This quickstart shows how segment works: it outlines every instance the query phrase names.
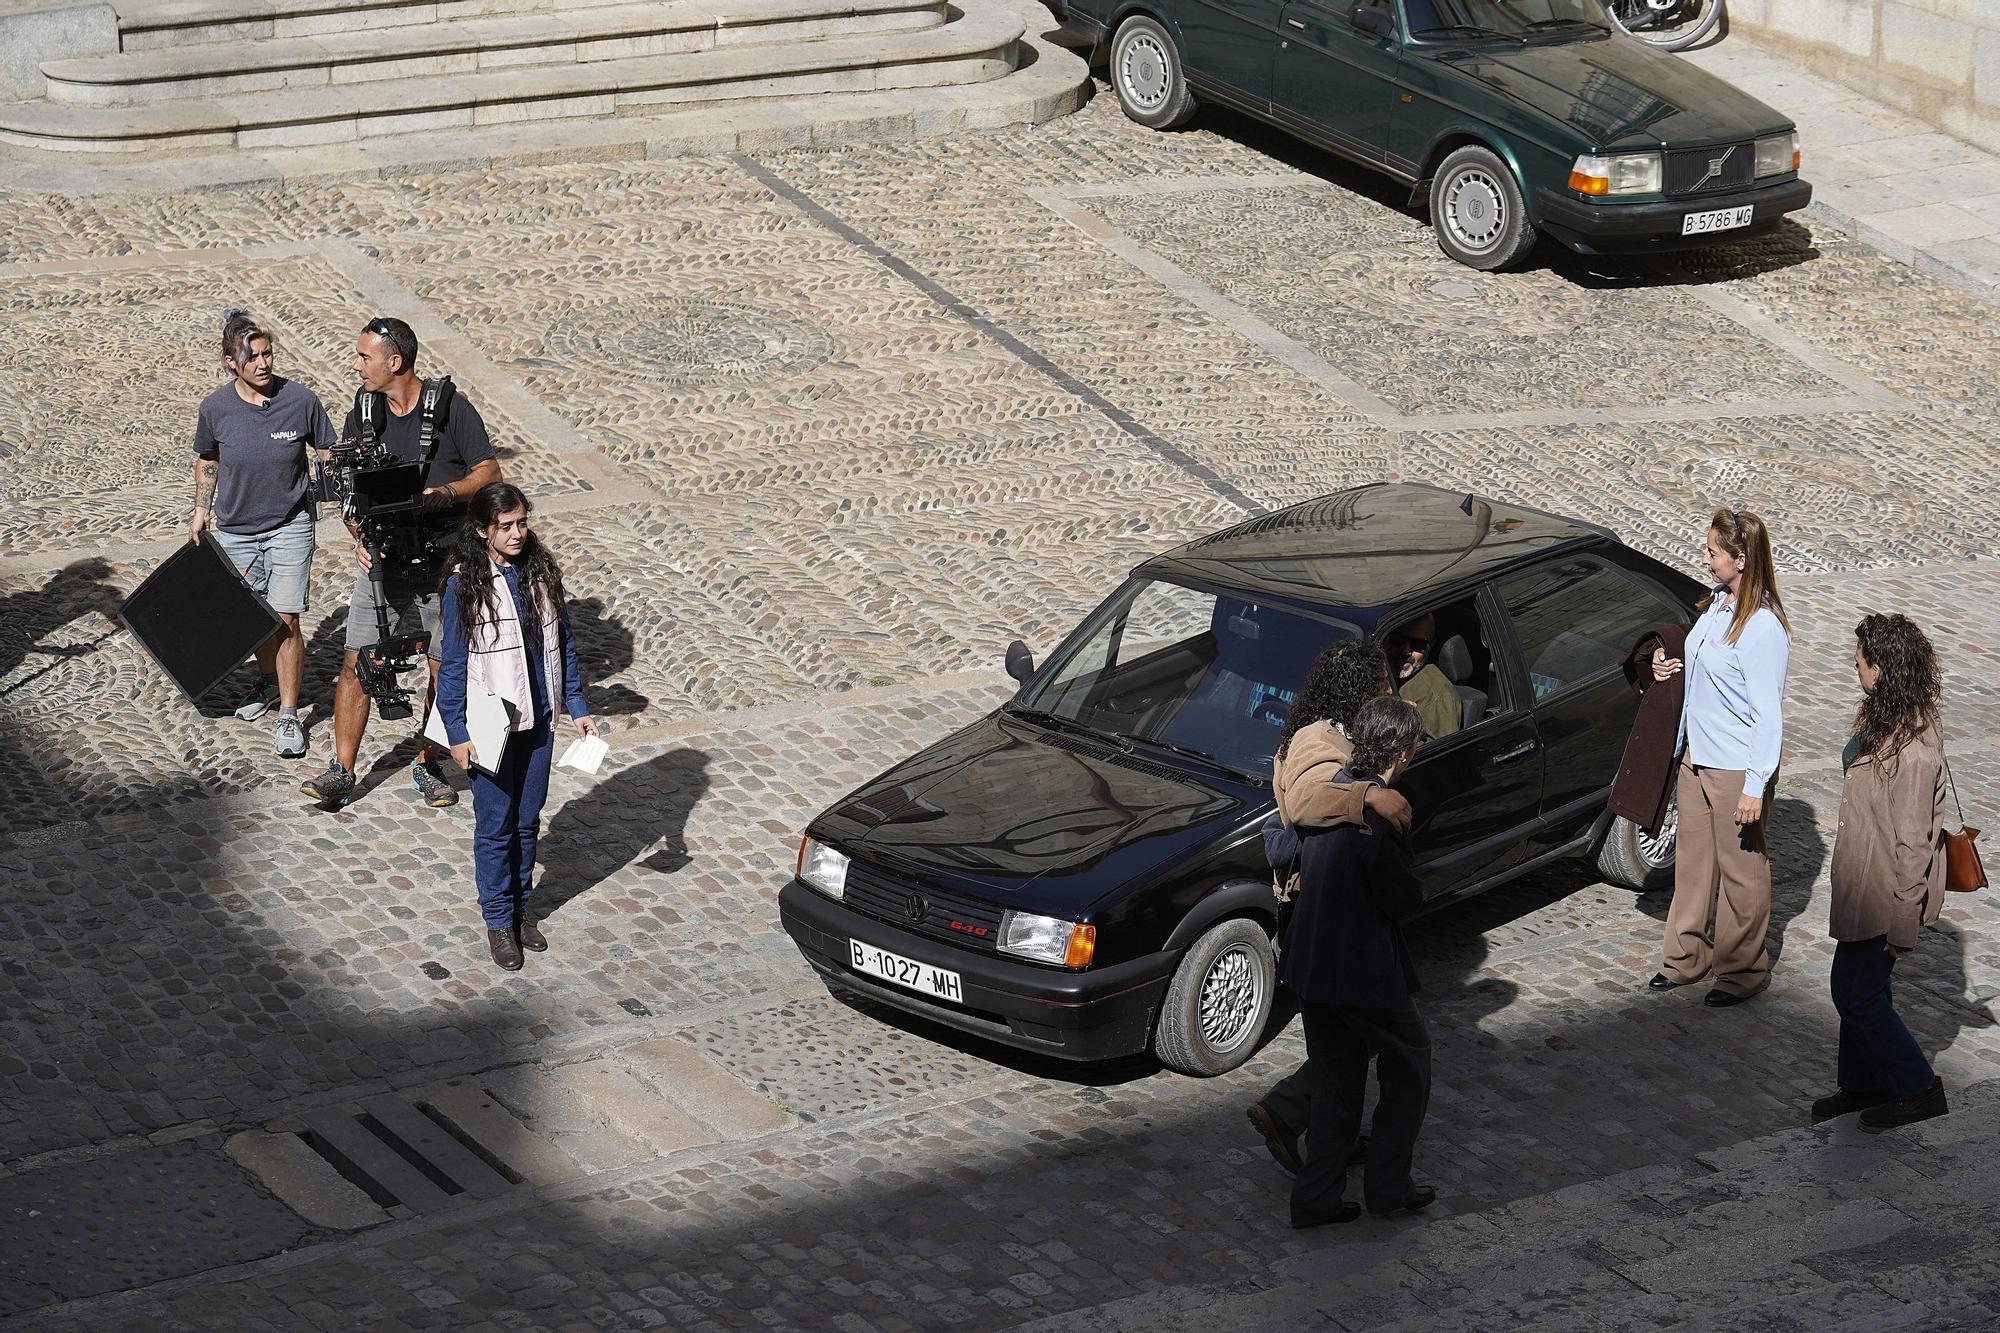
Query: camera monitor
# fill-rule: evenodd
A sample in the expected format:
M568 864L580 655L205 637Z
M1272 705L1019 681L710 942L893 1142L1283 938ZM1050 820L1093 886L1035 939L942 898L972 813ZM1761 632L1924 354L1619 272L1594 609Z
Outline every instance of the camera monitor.
M261 596L246 585L211 536L205 533L200 545L183 543L144 581L119 610L118 619L147 650L190 702L197 702L277 629L281 621Z
M385 514L417 508L425 477L425 464L418 462L398 462L386 466L362 469L355 472L354 481L357 514L362 517Z

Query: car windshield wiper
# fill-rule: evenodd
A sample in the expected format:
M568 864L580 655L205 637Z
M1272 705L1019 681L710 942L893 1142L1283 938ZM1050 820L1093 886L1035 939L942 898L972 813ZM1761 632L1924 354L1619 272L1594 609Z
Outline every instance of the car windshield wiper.
M1131 738L1140 744L1164 750L1210 764L1246 779L1254 780L1254 775L1205 751L1156 738L1137 736Z
M1601 26L1586 20L1574 18L1550 18L1531 22L1526 26L1529 31L1545 30L1553 28L1581 28L1597 31L1603 31Z
M1063 717L1049 711L1023 707L1008 706L1003 710L1010 715L1045 724L1057 729L1079 732L1099 739L1121 750L1130 750L1130 742L1122 736L1101 730L1075 719Z
M1505 38L1520 43L1525 43L1525 38L1518 34L1475 25L1459 24L1447 24L1415 30L1414 35L1420 37L1430 34L1439 34L1454 33Z

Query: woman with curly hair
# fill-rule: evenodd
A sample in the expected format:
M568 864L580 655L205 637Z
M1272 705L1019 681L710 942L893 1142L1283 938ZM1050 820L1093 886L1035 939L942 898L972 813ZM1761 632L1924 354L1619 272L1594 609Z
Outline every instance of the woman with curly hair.
M1817 1122L1860 1110L1861 1128L1873 1132L1946 1114L1945 1090L1893 1006L1890 983L1895 960L1915 946L1921 926L1937 920L1944 895L1946 863L1942 833L1945 795L1944 755L1939 728L1940 677L1932 645L1918 627L1903 615L1870 614L1857 625L1854 661L1863 696L1842 760L1845 775L1831 871L1830 933L1837 943L1829 983L1840 1021L1836 1092L1813 1103L1812 1117Z
M549 784L555 706L562 703L579 736L599 734L583 695L560 569L552 555L530 530L530 503L518 486L497 481L474 494L447 562L442 588L441 641L437 704L455 760L472 778L475 821L474 848L478 898L494 963L507 971L521 969L524 950L545 951L548 942L526 910L535 864L541 814ZM473 689L504 701L511 723L501 754L478 754L467 728L467 696Z
M1289 868L1299 859L1300 833L1362 822L1371 810L1401 832L1408 829L1412 815L1405 797L1372 778L1343 779L1342 772L1353 755L1348 729L1368 700L1392 693L1386 657L1377 643L1348 638L1323 649L1294 698L1280 734L1273 760L1273 791L1279 810L1265 826L1266 855L1274 868ZM1280 1166L1296 1176L1304 1163L1297 1144L1310 1120L1314 1078L1308 1062L1277 1083L1246 1110L1249 1119Z

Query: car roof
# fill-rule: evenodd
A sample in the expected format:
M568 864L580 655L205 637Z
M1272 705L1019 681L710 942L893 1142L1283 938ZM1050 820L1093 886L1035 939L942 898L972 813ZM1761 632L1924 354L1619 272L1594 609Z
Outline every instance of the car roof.
M1252 518L1149 559L1135 569L1137 575L1207 583L1274 597L1352 608L1387 607L1424 593L1485 576L1550 550L1581 541L1618 541L1608 529L1580 520L1417 483L1379 483L1333 493Z

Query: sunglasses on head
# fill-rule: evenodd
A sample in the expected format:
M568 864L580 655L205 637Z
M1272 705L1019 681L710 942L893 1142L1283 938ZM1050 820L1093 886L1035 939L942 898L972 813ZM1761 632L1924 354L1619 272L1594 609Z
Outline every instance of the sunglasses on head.
M386 319L382 317L376 317L368 322L364 327L363 332L386 338L392 336L392 331Z

